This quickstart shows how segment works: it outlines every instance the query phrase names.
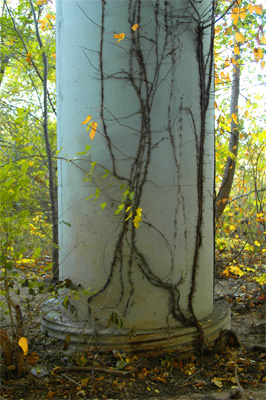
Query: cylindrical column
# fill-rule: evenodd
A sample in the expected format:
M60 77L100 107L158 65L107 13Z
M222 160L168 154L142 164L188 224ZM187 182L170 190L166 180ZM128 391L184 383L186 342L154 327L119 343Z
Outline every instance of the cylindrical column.
M211 27L203 30L204 25L212 25L210 1L175 1L57 0L57 76L58 98L58 145L65 160L61 160L58 167L60 231L60 277L70 279L75 289L79 291L79 298L70 293L65 305L65 320L48 315L43 322L49 332L63 337L66 327L77 321L72 341L79 341L82 332L92 339L96 332L105 350L117 344L129 351L151 349L151 339L153 348L186 347L193 342L195 334L206 333L210 340L228 323L227 310L219 303L219 315L213 309L213 269L214 261L213 210L214 154L213 97L211 78ZM97 123L96 133L91 131L95 124L88 126L90 122ZM81 125L89 114L92 119L87 123ZM134 331L136 336L133 340L127 333Z

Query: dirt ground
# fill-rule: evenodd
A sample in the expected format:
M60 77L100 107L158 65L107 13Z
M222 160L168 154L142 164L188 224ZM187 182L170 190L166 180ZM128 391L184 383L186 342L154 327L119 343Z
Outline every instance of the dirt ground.
M228 278L217 280L215 287L216 297L225 299L230 304L232 316L231 330L224 335L215 343L201 354L186 360L179 360L175 353L171 352L162 356L152 357L147 355L137 356L115 353L100 355L94 347L77 354L69 353L67 345L47 337L40 331L35 331L33 337L29 341L29 356L25 365L27 372L20 379L16 378L13 371L2 367L0 390L0 399L19 400L63 399L110 400L120 399L135 400L190 400L194 399L211 400L227 400L231 399L250 400L266 400L265 378L266 350L265 337L266 333L265 296L262 288L252 284L245 285L241 280Z

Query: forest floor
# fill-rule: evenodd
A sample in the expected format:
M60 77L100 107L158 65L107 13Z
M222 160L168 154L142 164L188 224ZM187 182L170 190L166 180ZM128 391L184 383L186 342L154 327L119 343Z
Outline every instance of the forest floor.
M211 347L204 349L203 353L185 360L180 360L174 352L158 356L121 354L116 352L102 355L93 347L74 354L69 352L66 345L44 335L37 324L32 338L28 338L29 354L25 362L25 373L18 379L11 368L5 368L2 361L2 369L0 389L0 399L18 400L61 399L75 400L84 399L88 400L113 399L161 400L172 399L187 400L191 399L220 400L238 399L245 400L261 400L266 398L266 343L265 287L256 283L251 279L235 276L225 277L218 272L215 287L216 297L225 299L230 304L232 321L230 331L220 337Z

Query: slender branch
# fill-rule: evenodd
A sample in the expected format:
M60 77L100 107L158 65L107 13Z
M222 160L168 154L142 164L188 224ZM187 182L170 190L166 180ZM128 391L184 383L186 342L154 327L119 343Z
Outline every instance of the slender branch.
M219 21L224 18L224 17L236 3L238 3L239 0L233 0L231 4L230 4L226 10L220 17L210 24L206 25L204 25L204 29L208 29L207 28L214 25Z
M89 371L96 372L106 373L108 374L120 376L133 375L131 374L135 371L120 371L122 370L103 368L97 367L83 366L85 367L79 366L69 366L65 367L62 367L56 370L56 373L59 373L65 371L70 371L87 372L91 372Z
M241 198L246 197L253 193L256 193L266 191L266 188L262 188L262 189L251 190L251 191L242 195L240 195L232 199L227 201L227 204L229 204Z

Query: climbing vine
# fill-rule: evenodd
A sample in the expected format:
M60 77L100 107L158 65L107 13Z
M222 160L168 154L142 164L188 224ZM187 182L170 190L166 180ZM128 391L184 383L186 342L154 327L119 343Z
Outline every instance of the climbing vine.
M101 24L97 25L100 32L98 67L94 66L100 81L100 103L99 122L91 122L91 114L82 122L90 132L90 139L94 140L96 132L100 140L105 142L110 162L109 167L93 160L93 151L88 157L94 170L89 178L96 188L94 200L101 196L106 198L101 205L102 211L110 203L117 205L114 213L119 219L115 233L117 238L114 246L106 280L98 290L88 298L88 305L91 313L95 301L109 289L112 282L118 275L120 288L116 300L111 309L119 309L119 315L124 319L132 306L135 287L133 276L137 270L150 284L167 292L169 313L166 317L166 324L170 315L180 326L195 326L199 333L199 343L203 343L204 335L194 308L196 285L203 234L205 197L208 190L205 186L205 157L209 150L206 145L206 135L212 136L212 132L207 133L206 122L211 97L213 93L213 78L214 1L206 8L198 5L196 1L190 0L183 10L176 10L172 2L155 0L149 5L151 13L149 22L143 20L143 9L146 3L139 0L129 0L128 5L128 29L124 32L112 32L112 44L128 61L127 68L124 61L120 70L112 72L107 60L107 46L111 46L107 19L109 11L107 0L101 0ZM153 180L154 170L155 154L161 146L165 146L167 157L172 157L175 170L174 177L175 193L172 200L174 204L173 227L173 238L169 238L151 218L144 199L151 185L157 185ZM182 84L182 78L177 75L177 66L185 51L180 36L185 33L193 36L198 74L197 91L199 98L199 110L195 113L190 104L181 96L176 106L176 92ZM194 137L196 162L191 161L192 168L196 170L196 216L194 243L189 238L189 226L187 205L183 191L182 150L186 145L186 138L180 133L188 128ZM163 269L169 271L165 274L156 270L142 246L139 236L142 229L148 234L153 231L167 247L170 257ZM131 116L115 116L108 100L108 91L113 80L122 84L133 93L134 102ZM187 246L193 247L193 256L187 272L181 262L177 272L173 270L176 263L176 244L180 236L178 225L182 225L183 240ZM114 135L114 125L119 129L131 131L134 138L133 152L128 156ZM167 111L167 127L154 117L164 85L168 85L168 96L162 99ZM120 203L109 195L106 186L102 182L107 176L120 183L120 189L124 189ZM187 298L180 306L182 286L185 282L189 288ZM128 169L123 168L123 161L127 161ZM112 312L112 321L121 319L115 318Z

